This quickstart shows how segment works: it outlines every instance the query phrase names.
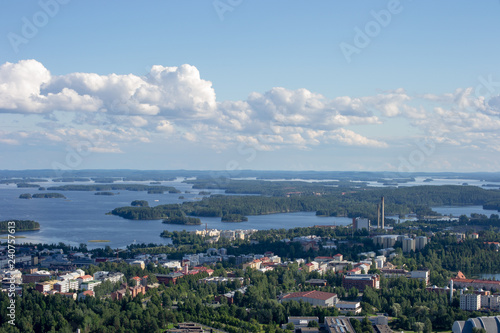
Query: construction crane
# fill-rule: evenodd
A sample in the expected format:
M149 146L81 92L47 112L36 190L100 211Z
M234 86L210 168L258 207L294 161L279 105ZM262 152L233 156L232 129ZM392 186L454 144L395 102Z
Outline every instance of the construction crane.
M116 256L117 260L119 257L119 253L127 250L123 249L116 249L115 254L116 252Z

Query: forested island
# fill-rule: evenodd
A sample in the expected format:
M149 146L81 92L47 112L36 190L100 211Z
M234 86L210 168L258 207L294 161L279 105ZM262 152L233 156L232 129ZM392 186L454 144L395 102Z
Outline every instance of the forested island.
M186 216L186 212L180 209L180 205L174 204L169 204L165 205L161 205L153 207L145 206L136 206L117 208L110 213L127 219L138 220L163 220L163 223L174 224L199 225L201 222L199 218ZM136 199L135 204L145 204L140 202L141 201Z
M48 190L64 191L117 191L121 190L134 191L148 191L148 193L157 193L161 194L165 192L177 193L181 192L173 187L169 186L154 186L139 184L91 184L87 185L66 185L50 187L49 186Z
M55 178L51 180L54 182L90 182L90 178L82 177L64 177L62 178Z
M246 216L239 214L226 214L221 217L221 221L224 222L244 222L248 221L248 218Z
M153 207L122 207L114 209L111 213L129 219L164 219L167 212L173 209L182 211L186 216L211 217L221 217L234 214L244 216L296 212L314 212L321 216L339 216L376 218L377 205L383 195L385 199L385 211L387 215L403 215L415 212L419 216L439 215L429 207L435 206L454 205L460 206L469 205L485 205L485 207L497 207L494 203L500 201L500 191L488 190L473 186L458 186L454 185L438 186L422 186L394 188L368 188L361 191L351 191L334 194L318 195L275 196L271 197L259 196L236 196L214 195L195 202L185 202L179 205L160 205Z
M149 205L148 201L142 200L135 200L131 202L131 206L138 207L149 207Z
M32 183L45 182L49 181L47 179L33 178L13 178L9 179L2 179L0 180L0 184L25 184Z
M59 193L39 193L31 195L30 193L24 193L19 196L20 199L24 199L41 198L60 198L65 199L67 198L63 195Z
M18 183L15 185L19 188L39 188L40 186L41 185L29 183Z
M103 192L97 192L93 194L96 195L100 195L109 196L113 196L116 194L113 192L105 191Z
M266 197L262 196L236 196L214 195L195 202L186 202L175 206L187 215L205 217L222 217L229 214L237 214L242 216L297 212L314 212L321 216L339 216L376 218L377 205L383 195L385 199L385 211L387 215L403 215L415 212L418 216L440 215L431 210L431 206L446 206L485 205L485 207L498 207L494 203L500 201L500 191L486 190L473 186L458 186L454 185L436 186L422 186L406 187L390 189L384 188L371 188L359 191L342 192L338 194L322 195L307 195ZM112 214L131 219L164 219L164 212L172 209L172 205L160 205L155 207L123 207L112 210Z
M9 220L7 221L0 221L0 234L4 234L9 232L9 229L15 228L14 229L16 232L27 231L33 231L40 230L40 224L37 222L30 220ZM14 225L10 224L8 223L10 222L14 222Z
M185 216L174 216L163 220L163 223L169 224L173 224L192 225L200 225L201 223L200 219L198 218L191 217Z
M63 195L59 193L37 193L32 195L32 198L58 198L65 199L67 198Z

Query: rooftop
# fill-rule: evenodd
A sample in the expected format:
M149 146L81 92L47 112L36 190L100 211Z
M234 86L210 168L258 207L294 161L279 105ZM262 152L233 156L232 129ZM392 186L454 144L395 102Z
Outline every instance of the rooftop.
M333 297L337 297L337 294L333 293L324 292L318 291L309 291L305 292L296 292L288 294L282 297L282 299L295 298L302 297L316 299L323 300L327 300Z

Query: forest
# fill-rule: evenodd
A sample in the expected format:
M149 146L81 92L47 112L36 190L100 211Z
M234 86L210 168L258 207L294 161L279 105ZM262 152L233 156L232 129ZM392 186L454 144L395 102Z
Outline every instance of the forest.
M231 214L235 214L244 216L305 211L315 212L319 215L333 216L364 217L376 219L377 205L383 195L385 199L385 215L403 215L415 212L418 216L439 215L431 210L430 206L457 205L482 205L493 200L500 200L500 191L494 190L486 190L473 186L427 186L405 187L391 189L369 188L357 191L351 191L328 195L265 196L237 196L213 195L194 202L185 202L174 207L189 216L206 217L221 217ZM165 212L172 209L173 205L160 205L153 207L122 207L114 209L111 213L128 219L163 219Z
M59 193L37 193L32 195L32 198L56 198L65 199L67 198L63 195Z
M183 321L194 321L229 332L287 332L278 327L286 322L288 316L318 316L321 323L325 317L338 315L337 309L313 307L307 303L291 301L279 303L276 298L283 293L297 291L317 290L336 293L343 299L355 299L359 292L354 288L347 290L342 287L342 274L329 271L322 276L316 272L308 273L295 263L263 273L252 269L241 270L231 260L214 265L214 276L230 276L244 277L245 293L235 292L234 304L228 304L223 298L220 304L214 306L215 297L240 288L233 282L214 284L201 284L197 282L205 273L183 277L178 284L149 290L145 296L140 295L134 299L127 297L122 301L112 301L108 298L88 298L79 302L59 295L44 296L33 290L33 285L25 286L23 296L17 300L18 310L16 319L17 327L12 327L5 322L6 305L9 300L5 294L0 295L0 330L6 332L72 332L79 328L84 332L155 332ZM187 232L164 232L164 236L172 238L174 246L129 245L130 252L119 255L132 257L136 254L153 253L167 253L170 259L181 258L186 253L204 252L209 247L225 247L229 253L234 255L272 251L283 259L306 258L312 259L316 256L330 256L342 252L345 260L358 261L360 252L376 251L381 247L375 245L366 231L358 231L353 234L351 228L341 227L333 228L311 227L302 228L256 231L249 239L230 242L225 238L213 244L207 244L202 236ZM394 330L406 330L430 332L438 330L449 330L455 320L465 320L473 316L498 314L492 312L484 313L463 311L459 309L459 296L457 292L450 305L447 295L427 291L423 282L404 278L388 279L381 277L381 290L366 289L361 299L362 316L383 312L395 318L391 325ZM463 217L458 223L473 223L491 224L491 228L478 231L479 239L467 238L461 242L447 231L437 233L422 251L403 255L400 243L395 246L398 256L391 262L397 266L409 270L425 268L430 270L431 285L446 286L459 269L469 277L482 272L500 272L500 256L495 247L484 242L500 241L498 230L498 216L491 217L477 216L470 218ZM87 275L99 270L123 272L127 279L137 275L148 275L155 282L154 274L166 274L170 270L149 263L144 271L136 266L108 262L86 268ZM323 238L340 240L337 249L321 248L317 251L304 251L298 242L283 242L283 240L305 235L315 235ZM304 282L312 278L326 279L327 287L314 287ZM114 251L108 247L93 250L95 256L114 256ZM106 285L96 291L97 295L103 295L117 286ZM361 322L354 324L357 332L364 332L369 328ZM396 232L412 232L411 225L402 227ZM377 273L373 265L370 272Z
M173 187L169 186L154 186L139 184L92 184L90 185L67 185L48 187L47 190L66 191L114 191L118 190L139 191L157 191L161 193L172 191L177 194L177 190Z
M7 221L0 221L0 233L8 233L9 228L12 228L12 223L9 226L9 222L15 222L14 223L14 228L16 232L25 231L30 231L39 230L41 225L37 222L30 220L9 220Z

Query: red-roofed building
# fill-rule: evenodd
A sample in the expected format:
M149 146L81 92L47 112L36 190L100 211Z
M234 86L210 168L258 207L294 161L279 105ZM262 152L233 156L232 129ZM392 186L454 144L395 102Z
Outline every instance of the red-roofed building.
M333 256L335 261L343 261L343 255L339 253L340 254L337 254Z
M344 275L343 278L342 285L347 291L353 287L357 288L360 291L364 291L365 287L370 287L374 289L380 289L380 277L376 274L353 274L351 275Z
M111 298L114 300L122 300L125 295L126 295L128 291L130 295L134 299L139 293L146 294L146 287L141 285L137 286L131 287L126 287L116 291L116 292L111 293Z
M138 285L141 283L141 278L137 276L134 277L130 279L133 280L133 285L137 286Z
M86 296L90 296L94 297L95 295L94 291L90 290L85 290L87 291L83 291L83 294Z
M500 291L500 281L496 281L476 279L468 279L452 278L453 283L456 288L468 288L472 287L475 289L479 289L496 291Z
M94 278L90 275L84 275L82 276L77 278L77 280L81 281L82 282L92 281L93 279Z
M484 244L490 245L494 245L496 249L496 251L499 251L500 247L500 243L498 242L484 242Z
M362 273L362 269L358 267L354 267L353 269L347 271L347 274L350 275L360 274Z
M338 302L337 294L333 293L324 292L318 291L308 291L304 292L296 292L287 294L281 297L280 300L281 302L294 300L298 302L301 300L315 306L333 306Z
M148 276L143 276L141 280L141 285L143 286L147 286L148 284Z

